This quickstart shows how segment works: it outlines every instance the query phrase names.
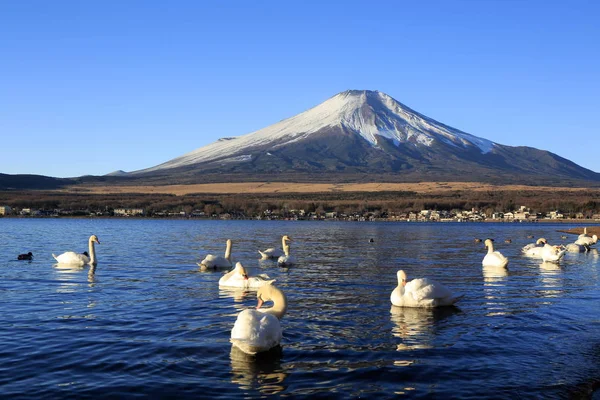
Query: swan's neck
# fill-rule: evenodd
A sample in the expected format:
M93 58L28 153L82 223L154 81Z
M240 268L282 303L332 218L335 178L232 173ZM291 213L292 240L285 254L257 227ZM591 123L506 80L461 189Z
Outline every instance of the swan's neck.
M279 319L283 317L286 312L287 308L287 300L285 294L277 288L273 287L271 293L271 301L273 302L273 306L265 311L266 312L275 316Z
M96 265L97 262L96 261L95 248L94 241L90 239L89 242L89 248L90 260L89 264Z
M400 296L400 297L404 296L405 291L405 287L399 279L398 285L398 289Z
M494 253L494 249L493 244L490 243L488 246L488 254L490 254Z
M287 242L283 242L283 250L285 255L288 256L290 255L290 247L288 243Z
M230 260L231 254L232 242L230 241L228 241L225 253L225 258L228 260Z

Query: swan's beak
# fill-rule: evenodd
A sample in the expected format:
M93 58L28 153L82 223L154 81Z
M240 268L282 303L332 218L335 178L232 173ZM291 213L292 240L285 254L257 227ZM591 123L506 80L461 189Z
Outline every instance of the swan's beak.
M261 298L258 298L258 303L256 308L257 310L261 308L264 302Z
M407 282L405 282L407 281L403 279L402 282L402 286L405 286Z
M243 274L243 276L244 280L248 280L248 275L247 274Z

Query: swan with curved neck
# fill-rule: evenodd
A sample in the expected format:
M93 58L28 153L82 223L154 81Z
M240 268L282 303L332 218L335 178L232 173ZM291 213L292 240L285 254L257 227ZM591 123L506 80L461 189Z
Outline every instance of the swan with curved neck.
M290 247L289 242L292 242L291 238L284 236L282 239L282 245L284 253L284 255L278 258L278 265L282 267L290 266L294 264L295 264L295 259L290 253Z
M203 270L223 268L231 268L232 266L231 260L232 240L228 239L226 243L226 250L224 256L218 256L210 254L205 257L201 262L196 264Z
M259 288L257 292L257 297L258 303L256 309L247 309L242 311L238 316L231 333L230 342L245 353L252 355L270 350L270 349L279 345L282 337L282 332L280 320L287 311L287 299L284 293L272 284L268 284ZM266 301L273 301L273 306L265 309L261 308Z
M544 238L540 238L535 242L537 243L532 243L527 245L522 248L522 252L527 256L534 257L540 257L541 259L543 247L547 242L548 241Z
M406 273L402 270L397 270L398 286L392 292L390 298L391 303L395 306L406 307L421 307L428 308L444 306L449 306L454 304L464 296L454 296L450 290L445 286L437 282L427 278L419 278L408 281Z
M274 248L269 248L263 251L257 251L261 254L261 258L262 260L271 259L277 259L285 254L282 250ZM282 238L282 248L285 248L286 242L286 241L291 240L288 235L284 235Z
M93 265L97 264L94 242L100 244L98 237L95 235L91 235L88 241L89 251L89 257L87 254L77 253L70 251L64 253L57 256L53 253L52 255L58 263L63 264L67 264L78 265L82 266L88 264Z
M220 278L219 283L220 287L252 288L258 288L265 285L273 283L276 280L271 280L268 275L263 274L254 276L249 276L246 270L240 262L237 262L234 269Z
M485 257L483 258L482 263L483 266L496 267L506 267L508 264L508 259L498 251L494 251L493 239L486 239L484 243L488 251Z

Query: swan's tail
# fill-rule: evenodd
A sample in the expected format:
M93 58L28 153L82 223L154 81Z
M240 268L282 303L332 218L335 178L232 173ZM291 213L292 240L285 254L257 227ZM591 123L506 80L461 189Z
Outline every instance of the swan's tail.
M53 252L52 254L53 258L57 261L59 261L58 259L58 255L57 257Z
M255 355L262 350L256 346L251 344L248 340L243 339L231 338L230 341L231 343L243 352L249 355Z
M451 304L454 304L463 298L464 298L465 295L463 294L458 296L457 296L452 299Z
M260 259L265 260L271 258L265 253L259 250L257 251L260 253L262 258Z

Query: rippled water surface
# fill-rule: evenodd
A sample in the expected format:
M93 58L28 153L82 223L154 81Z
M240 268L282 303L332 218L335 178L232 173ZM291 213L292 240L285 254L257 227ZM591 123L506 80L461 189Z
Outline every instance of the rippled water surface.
M276 396L302 398L421 398L570 398L590 397L600 381L600 333L599 256L596 249L586 254L567 254L559 266L522 257L519 248L541 237L562 244L575 240L575 235L563 240L558 230L573 226L542 224L456 224L128 220L85 219L4 219L0 219L0 391L1 397L62 398L152 397L217 398ZM218 289L219 272L201 272L196 264L206 253L223 254L227 238L233 239L233 261L242 261L251 273L267 273L288 296L288 311L281 323L284 331L281 351L253 359L233 349L228 340L238 311L256 305L256 293ZM466 296L454 307L434 310L392 308L389 298L400 267L411 277L430 277ZM91 233L99 236L97 269L57 269L51 254L69 250L84 251ZM299 264L284 270L272 262L258 261L258 249L278 246L283 233L293 237L292 250ZM473 238L495 237L496 248L510 258L509 271L482 269L481 262L486 249ZM34 261L16 261L17 254L33 251Z

